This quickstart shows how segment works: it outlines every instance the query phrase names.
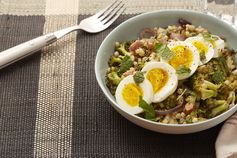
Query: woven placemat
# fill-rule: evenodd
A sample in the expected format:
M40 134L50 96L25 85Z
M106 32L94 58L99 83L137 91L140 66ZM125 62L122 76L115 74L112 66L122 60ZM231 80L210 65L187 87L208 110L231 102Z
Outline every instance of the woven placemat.
M0 133L0 157L6 158L23 157L32 157L33 155L34 132L35 128L37 100L38 86L39 79L40 57L40 52L39 52L27 58L22 60L1 70L0 71ZM23 17L16 16L0 15L0 51L4 50L22 42L26 41L41 35L43 32L44 20L44 16L21 16Z
M162 1L146 1L138 0L135 4L132 0L127 2L128 9L109 29L97 34L89 34L81 31L72 33L51 46L46 47L36 54L29 57L1 70L0 81L0 157L86 157L122 157L188 157L215 157L215 153L214 144L221 125L199 133L183 135L169 135L152 132L137 126L125 119L114 110L108 102L97 84L94 73L94 60L99 46L108 33L119 24L137 13L159 9L170 8L185 8L198 10L202 10L206 7L204 1L193 0L191 4L189 0L183 0L181 4L179 0L166 2ZM40 0L36 3L30 0L0 0L0 52L15 45L46 33L76 24L81 20L87 16L81 14L93 14L111 2L107 0L94 0L89 3L85 0L72 0L68 1L60 0Z
M123 15L107 30L94 35L79 31L75 43L75 65L74 76L69 73L71 69L60 69L60 61L72 58L63 56L70 55L69 45L59 46L57 44L49 47L43 50L54 57L54 59L44 54L37 54L16 63L0 71L1 72L0 81L1 85L0 104L0 153L1 157L106 157L211 157L215 157L214 143L221 125L205 131L193 134L185 135L169 135L152 132L137 126L125 119L114 110L107 101L97 84L94 73L94 62L97 50L102 41L109 32L116 26L133 15ZM14 45L42 34L48 17L36 16L19 17L17 16L1 15L0 19L4 22L0 24L0 50L6 49ZM63 81L74 77L74 88L70 88L70 82ZM64 42L69 42L73 37L63 39ZM64 50L61 54L57 46ZM79 16L79 20L87 17L85 16ZM67 60L69 66L74 63ZM64 103L71 100L73 106L69 103ZM53 16L51 20L60 18ZM71 94L71 89L74 89L73 94ZM49 75L54 71L53 76ZM53 53L58 50L58 54ZM48 60L48 64L44 64ZM44 68L47 70L39 70ZM64 93L64 95L58 95Z

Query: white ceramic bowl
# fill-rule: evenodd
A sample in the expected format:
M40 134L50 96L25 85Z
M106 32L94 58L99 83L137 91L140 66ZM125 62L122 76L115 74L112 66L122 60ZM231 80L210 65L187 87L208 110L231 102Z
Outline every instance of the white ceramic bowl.
M214 118L201 122L197 123L180 125L181 124L167 124L155 122L150 121L128 113L122 109L120 107L116 102L114 97L106 86L105 79L106 70L108 66L107 62L114 51L116 41L125 41L137 39L140 31L145 28L152 28L160 26L163 27L176 24L179 18L182 18L190 22L196 26L201 26L208 29L211 33L226 37L228 45L235 50L237 50L237 31L233 27L226 23L214 17L198 12L187 10L161 10L142 14L129 19L121 24L117 27L105 38L100 47L97 53L95 64L95 70L96 78L101 89L112 106L123 116L132 122L140 126L150 130L160 132L162 133L179 134L191 133L201 131L212 127L222 122L232 115L237 109L236 105L227 111L220 115Z

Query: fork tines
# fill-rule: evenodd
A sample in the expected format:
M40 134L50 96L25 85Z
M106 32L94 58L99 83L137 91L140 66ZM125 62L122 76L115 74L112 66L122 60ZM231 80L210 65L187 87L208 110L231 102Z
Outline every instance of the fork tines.
M124 4L122 1L116 1L114 2L110 5L98 13L96 14L98 19L103 23L105 24L110 23L110 24L114 22L118 17L120 15L124 12L125 9Z

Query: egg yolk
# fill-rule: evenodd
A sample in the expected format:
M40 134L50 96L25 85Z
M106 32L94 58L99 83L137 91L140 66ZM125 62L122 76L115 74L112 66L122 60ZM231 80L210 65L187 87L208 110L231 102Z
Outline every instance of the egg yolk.
M166 84L169 78L168 74L165 70L158 68L156 68L151 70L147 73L146 78L149 80L153 87L153 90L155 93L162 89Z
M208 50L208 46L207 48L206 44L202 43L204 42L199 41L195 41L191 43L198 49L199 53L204 52L206 54Z
M132 83L125 85L125 87L123 88L122 95L124 100L131 106L137 106L139 103L140 96L143 96L143 92L141 88L134 83Z
M185 65L186 67L190 67L193 60L193 55L191 51L191 50L184 46L176 46L171 49L175 54L175 55L169 62L169 64L175 68L176 69L178 69L180 65Z

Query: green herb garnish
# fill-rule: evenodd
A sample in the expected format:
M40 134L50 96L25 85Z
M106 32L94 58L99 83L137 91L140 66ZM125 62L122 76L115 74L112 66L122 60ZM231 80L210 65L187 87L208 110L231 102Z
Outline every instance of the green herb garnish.
M168 47L168 46L162 43L159 43L155 44L155 49L157 53L161 56L161 58L167 61L168 61L173 58L175 54L173 54L175 53L171 51Z
M155 121L156 117L155 110L153 106L149 104L145 101L143 100L141 96L140 95L139 106L140 107L144 110L145 115L145 119L146 119L150 120Z
M144 77L144 72L138 71L134 74L133 78L135 83L138 84L143 82L145 78Z
M212 79L216 85L217 84L218 84L224 81L225 79L225 77L223 71L219 70L213 72L215 73L212 75Z
M177 74L179 75L188 73L192 72L190 71L192 70L184 65L180 65L176 71Z
M131 56L126 55L122 60L122 61L118 70L118 73L122 74L123 73L130 69L130 67L134 66L133 65L133 62L130 57Z
M200 58L201 61L206 60L206 58L205 51L201 51L199 54Z
M217 63L215 66L213 76L212 74L212 79L214 82L214 83L218 84L224 81L226 77L230 72L230 71L226 62L226 60L223 56L219 56L221 57L215 58L215 59Z
M214 39L214 41L218 40L218 37L213 36L210 34L206 32L203 32L202 35L205 40L209 41L213 41Z
M226 60L223 56L219 56L221 57L216 58L220 65L223 72L226 74L230 73L230 71L227 64Z

